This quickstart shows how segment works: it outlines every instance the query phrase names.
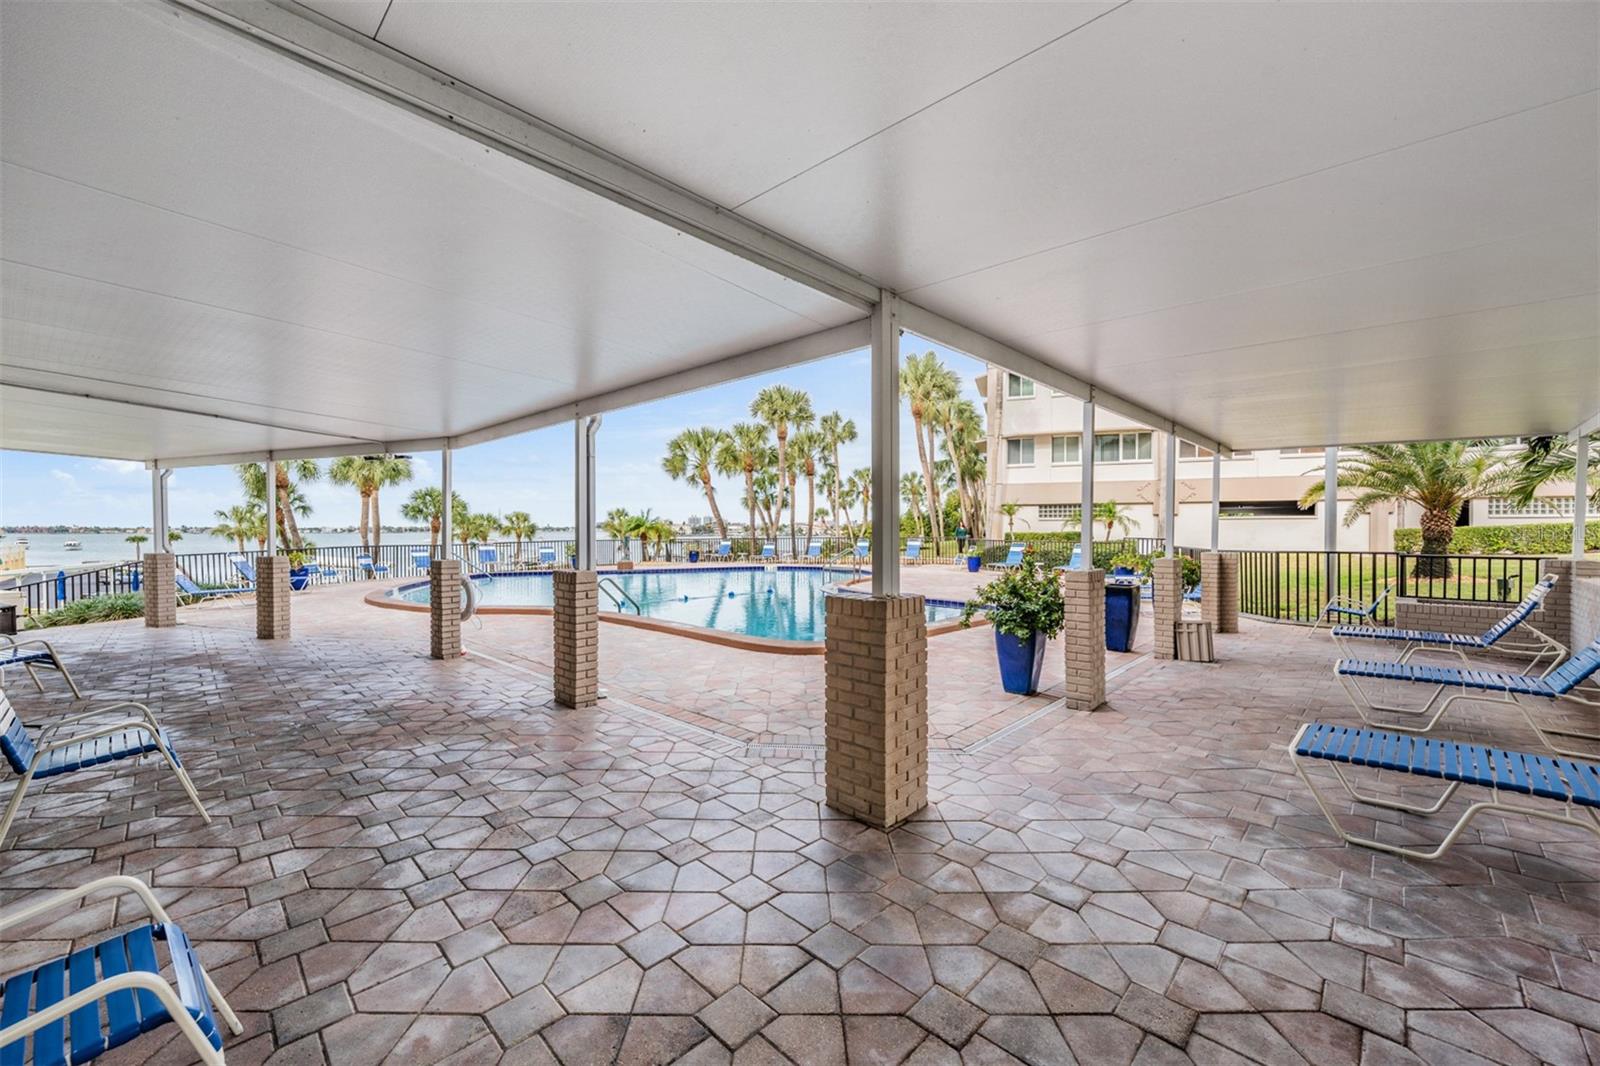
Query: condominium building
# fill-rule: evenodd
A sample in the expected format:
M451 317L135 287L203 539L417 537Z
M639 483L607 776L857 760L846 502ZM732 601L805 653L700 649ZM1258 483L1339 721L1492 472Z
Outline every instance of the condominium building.
M976 382L986 406L988 536L999 539L1008 532L1077 530L1081 501L1083 401L992 366ZM1220 545L1225 549L1319 549L1323 547L1322 503L1302 511L1297 500L1323 476L1324 447L1239 451L1221 461ZM1094 448L1095 500L1114 500L1129 514L1131 536L1159 537L1167 435L1100 408L1096 413ZM1210 543L1212 452L1180 438L1177 451L1175 521L1178 544L1202 546ZM1521 509L1502 499L1474 499L1464 511L1461 524L1482 525L1571 520L1571 486L1552 485L1543 496ZM1338 549L1392 551L1394 528L1418 524L1414 508L1381 507L1344 525L1352 493L1339 493ZM1014 516L1001 511L1006 502L1018 505Z

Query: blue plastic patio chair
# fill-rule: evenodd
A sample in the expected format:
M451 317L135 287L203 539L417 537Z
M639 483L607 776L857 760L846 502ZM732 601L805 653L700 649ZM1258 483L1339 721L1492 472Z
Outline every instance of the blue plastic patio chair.
M853 555L856 560L867 560L870 556L870 542L866 539L858 539L855 545Z
M820 560L822 556L823 544L821 541L817 540L809 543L805 556L806 560Z
M228 557L230 563L245 581L249 589L253 591L257 584L256 574L253 565L243 555L235 554Z
M1020 566L1023 560L1025 552L1025 543L1018 542L1010 545L1007 556L1003 562L989 564L990 569L1008 570Z
M1565 824L1600 835L1600 767L1591 761L1508 751L1484 746L1315 722L1302 725L1288 747L1291 764L1340 840L1417 860L1439 859L1480 813L1516 813ZM1347 833L1307 771L1310 760L1326 761L1351 800L1425 816L1439 812L1463 783L1491 790L1490 799L1470 804L1439 845L1429 852ZM1430 804L1412 804L1356 791L1346 777L1341 764L1432 778L1448 782L1440 795ZM1507 801L1501 793L1556 801L1561 810Z
M1565 662L1542 676L1391 661L1340 659L1335 665L1335 672L1358 715L1367 723L1418 734L1430 731L1452 704L1462 699L1515 706L1546 747L1559 754L1580 757L1594 757L1594 753L1560 748L1551 739L1553 735L1600 742L1600 735L1540 727L1524 698L1538 698L1553 701L1564 698L1592 707L1600 707L1600 695L1592 696L1579 692L1577 687L1600 672L1600 637ZM1363 688L1360 679L1430 685L1435 689L1423 706L1408 708L1373 703ZM1376 722L1369 714L1380 710L1427 719L1421 726ZM1441 700L1445 692L1457 690Z
M82 694L61 658L50 643L40 638L35 638L20 640L10 635L0 635L0 682L3 682L5 668L18 666L24 669L39 692L45 691L36 670L41 667L53 669L66 681L76 698L82 699Z
M553 568L556 566L557 556L555 547L551 546L541 546L538 550L538 566L543 567Z
M914 564L920 562L920 558L923 542L921 538L909 538L906 543L906 546L903 557L904 562Z
M476 550L477 566L487 572L492 572L499 565L499 557L497 548L493 546L478 546Z
M715 560L731 560L733 556L732 546L730 541L724 540L717 545L716 549L709 554L709 558Z
M430 573L432 554L430 550L414 549L409 552L412 568L420 573Z
M164 757L205 822L211 821L167 734L146 705L133 702L119 702L59 719L39 729L36 740L16 713L4 691L0 689L0 753L20 778L0 824L0 849L30 783L110 762L158 751ZM131 714L125 708L137 709ZM124 712L107 718L113 712Z
M762 560L776 560L776 548L774 544L770 543L766 543L762 547L759 558Z
M1566 656L1566 647L1534 627L1528 620L1558 580L1558 575L1544 575L1514 609L1480 634L1462 634L1410 629L1341 625L1333 627L1331 634L1346 658L1359 657L1350 642L1364 640L1403 645L1395 661L1406 662L1418 653L1441 652L1454 654L1465 664L1470 664L1469 651L1481 652L1493 649L1532 657L1526 672L1532 673L1543 663L1547 674ZM1506 639L1520 627L1534 639L1520 642Z
M366 553L361 553L355 556L355 563L359 572L374 578L388 576L389 568L385 563L375 563L371 555Z
M143 882L125 875L103 877L0 915L0 942L4 942L9 930L51 911L74 908L74 922L86 912L73 906L93 893L109 890L137 895L152 920L107 939L4 978L0 1010L0 1065L19 1066L28 1059L25 1046L31 1036L32 1062L40 1066L85 1063L171 1021L176 1024L203 1064L224 1066L223 1041L216 1013L235 1036L242 1033L242 1024L204 969L186 936ZM165 942L174 982L164 979L156 942ZM116 913L120 919L126 910L119 904Z
M234 599L251 593L253 589L241 586L231 586L213 589L202 588L180 570L174 574L180 599L188 599L202 606L207 603Z
M1329 599L1310 627L1315 630L1326 620L1331 622L1334 615L1344 618L1356 618L1369 622L1374 619L1382 604L1393 592L1397 585L1398 579L1390 579L1372 601L1365 603L1351 596L1345 595L1338 595Z

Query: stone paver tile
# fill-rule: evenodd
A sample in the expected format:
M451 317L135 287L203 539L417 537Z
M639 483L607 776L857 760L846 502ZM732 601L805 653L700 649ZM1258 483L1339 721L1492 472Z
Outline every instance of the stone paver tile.
M1167 1042L1180 1047L1186 1042L1198 1018L1197 1012L1181 1005L1142 985L1132 984L1123 995L1114 1012L1117 1017L1159 1036Z
M638 1017L631 1018L617 1061L617 1066L656 1066L660 1064L677 1062L707 1038L707 1029L691 1016Z
M1062 1034L1053 1020L1046 1016L1030 1015L996 1015L989 1018L980 1029L984 1038L1031 1066L1049 1066L1070 1061L1072 1055Z
M742 986L737 986L701 1010L697 1016L718 1038L731 1047L736 1048L752 1035L760 1030L775 1016L775 1012Z
M535 986L487 1011L485 1017L499 1039L507 1047L517 1044L562 1016L565 1012L545 988Z
M842 1021L838 1016L818 1015L787 1015L776 1018L761 1031L763 1037L798 1066L830 1066L846 1061L844 1033Z
M354 1006L344 985L336 985L300 998L272 1012L272 1025L279 1044L291 1043L303 1036L316 1032L353 1013Z
M911 1019L949 1044L958 1048L965 1044L987 1017L985 1013L943 987L936 986L928 990L907 1014Z

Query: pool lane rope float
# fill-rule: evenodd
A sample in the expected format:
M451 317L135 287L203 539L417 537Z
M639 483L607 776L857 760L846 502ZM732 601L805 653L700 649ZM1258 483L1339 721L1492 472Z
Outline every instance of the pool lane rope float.
M684 595L680 597L680 602L687 603L693 600L719 599L724 598L720 592L706 595L694 596ZM727 599L735 599L740 593L733 591L729 591L725 594ZM772 596L776 593L775 589L769 588L765 590L764 595ZM756 593L746 593L743 595L756 595Z

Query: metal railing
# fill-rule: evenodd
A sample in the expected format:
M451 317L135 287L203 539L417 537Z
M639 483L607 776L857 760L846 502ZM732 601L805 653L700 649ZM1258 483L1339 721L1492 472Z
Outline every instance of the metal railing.
M632 606L636 614L642 617L642 609L636 600L623 589L615 579L608 577L603 577L597 583L599 590L603 592L611 599L613 606L618 612L622 614L624 604Z
M128 562L72 573L61 571L37 581L19 585L7 591L21 594L26 613L33 614L51 611L81 599L139 591L142 569L139 563Z
M1069 565L1078 543L1077 539L1059 538L1031 540L1020 537L1016 539L975 539L968 542L967 549L979 551L984 566L1004 562L1013 543L1022 543L1031 549L1042 565L1052 567ZM1095 539L1092 544L1093 563L1098 568L1109 569L1114 558L1126 554L1149 555L1164 551L1164 540L1157 538L1141 538L1127 537L1108 540Z
M1548 556L1466 555L1430 556L1393 552L1240 551L1240 612L1269 620L1312 622L1332 596L1344 596L1370 604L1391 580L1395 582L1394 595L1381 604L1373 620L1381 625L1393 622L1394 599L1411 598L1479 603L1514 603L1539 579Z

